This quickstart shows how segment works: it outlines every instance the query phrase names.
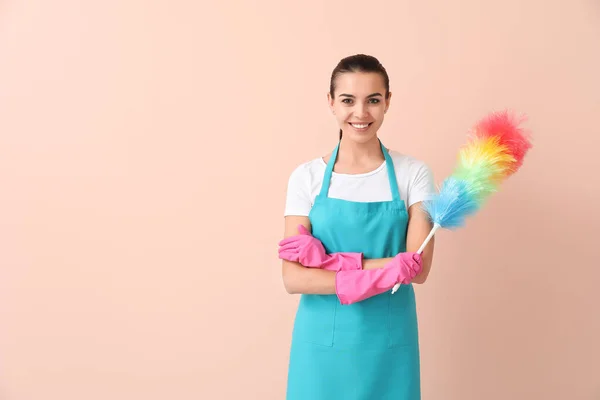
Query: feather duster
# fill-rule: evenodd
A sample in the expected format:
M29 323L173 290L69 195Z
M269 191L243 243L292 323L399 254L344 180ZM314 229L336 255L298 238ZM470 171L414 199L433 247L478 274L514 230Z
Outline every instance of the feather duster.
M423 208L428 214L433 225L432 229L417 252L420 255L424 249L439 228L454 229L464 226L466 218L476 213L482 206L487 198L498 190L498 186L506 179L513 174L523 165L524 157L532 146L529 136L517 125L522 122L505 111L491 114L480 120L475 126L465 145L461 147L458 157L458 162L452 175L446 178L432 199L423 202ZM396 292L401 285L397 284L393 287L392 294Z

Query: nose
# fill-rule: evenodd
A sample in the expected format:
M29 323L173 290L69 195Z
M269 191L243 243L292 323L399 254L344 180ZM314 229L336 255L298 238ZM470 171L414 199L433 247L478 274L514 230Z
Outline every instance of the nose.
M366 117L368 113L367 112L367 108L365 104L360 102L358 102L355 107L354 112L355 116L360 119L362 119Z

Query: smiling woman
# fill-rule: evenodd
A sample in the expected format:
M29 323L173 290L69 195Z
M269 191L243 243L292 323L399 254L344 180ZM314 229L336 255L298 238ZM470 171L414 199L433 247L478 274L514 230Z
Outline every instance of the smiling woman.
M358 55L341 60L332 73L328 98L332 112L336 115L340 129L340 140L345 129L349 128L353 131L361 133L370 132L376 134L383 121L383 115L388 109L391 98L391 93L389 89L389 78L385 69L376 58L363 55ZM343 88L338 95L338 103L335 98L336 89ZM369 88L379 87L379 91L369 93ZM356 74L363 75L357 78Z
M423 162L403 153L385 148L377 136L392 97L387 72L375 57L357 54L341 60L332 73L327 102L340 127L340 140L330 155L315 158L298 166L289 177L286 202L284 239L280 243L283 282L287 292L301 295L294 325L288 375L287 400L383 399L420 400L419 347L414 283L424 283L431 267L433 239L420 255L415 253L430 231L431 224L419 205L434 194L433 176ZM401 290L391 296L391 289L398 282Z

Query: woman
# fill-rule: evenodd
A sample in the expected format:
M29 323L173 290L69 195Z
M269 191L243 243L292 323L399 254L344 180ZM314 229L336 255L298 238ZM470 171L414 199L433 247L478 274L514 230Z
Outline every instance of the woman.
M431 268L434 240L430 241L421 256L415 253L431 230L431 224L418 204L433 195L434 185L429 168L419 160L384 147L377 135L391 100L388 74L376 58L364 55L355 55L341 60L332 73L328 101L340 127L340 141L330 155L303 163L292 172L288 184L285 214L285 237L280 243L279 256L283 261L283 281L288 293L302 294L294 323L288 374L287 400L377 399L420 400L420 370L417 320L413 283L424 283ZM402 284L394 295L390 291L396 283Z

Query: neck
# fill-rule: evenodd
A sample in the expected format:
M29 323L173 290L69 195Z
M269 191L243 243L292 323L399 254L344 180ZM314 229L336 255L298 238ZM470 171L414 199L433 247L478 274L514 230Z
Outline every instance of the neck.
M367 142L363 143L358 143L348 139L343 136L340 142L340 145L338 153L338 161L346 165L363 165L371 163L374 161L380 161L384 160L384 155L382 154L380 142L376 136Z

